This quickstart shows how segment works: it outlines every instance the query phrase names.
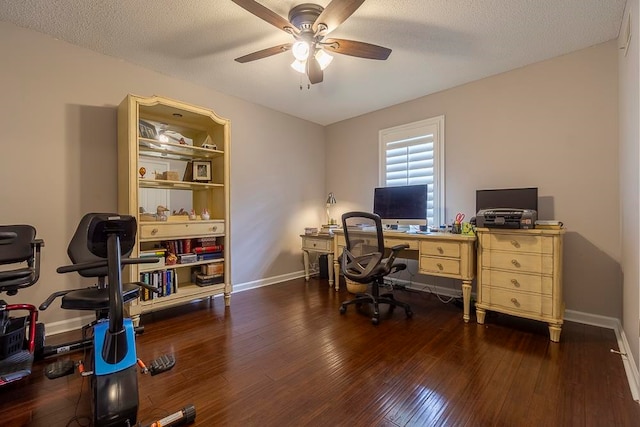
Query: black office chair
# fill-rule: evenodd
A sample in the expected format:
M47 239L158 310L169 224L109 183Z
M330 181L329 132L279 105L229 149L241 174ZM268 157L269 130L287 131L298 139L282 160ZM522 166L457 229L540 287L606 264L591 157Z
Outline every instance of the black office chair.
M346 245L341 256L340 262L343 275L352 281L363 284L371 283L371 293L358 293L354 299L342 302L339 313L344 314L348 305L354 304L358 307L365 303L373 307L372 324L377 325L380 319L379 304L388 304L391 310L397 306L404 308L407 318L411 318L413 314L409 305L403 302L396 301L392 293L380 294L380 287L384 285L384 276L406 269L406 264L394 262L400 251L409 247L408 245L397 245L392 247L388 258L384 258L385 252L381 218L376 214L364 212L347 212L342 217L343 232L346 240Z

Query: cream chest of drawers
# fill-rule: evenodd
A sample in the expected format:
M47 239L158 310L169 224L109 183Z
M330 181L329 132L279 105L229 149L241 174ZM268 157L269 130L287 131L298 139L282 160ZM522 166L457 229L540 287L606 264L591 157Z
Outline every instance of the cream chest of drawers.
M559 341L564 314L564 307L562 285L562 255L564 230L508 230L479 228L478 233L478 249L477 253L478 269L478 287L476 309L478 323L484 324L486 309L512 315L547 322L549 326L550 339L554 342Z

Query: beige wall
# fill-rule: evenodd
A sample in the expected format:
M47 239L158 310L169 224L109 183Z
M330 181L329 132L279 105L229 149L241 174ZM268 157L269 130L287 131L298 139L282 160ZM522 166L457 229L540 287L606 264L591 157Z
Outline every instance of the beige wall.
M27 223L35 225L44 242L42 278L35 286L6 299L39 305L53 291L80 286L81 281L73 274L61 275L54 272L57 267L67 263L66 246L81 216L88 211L117 211L116 142L116 107L127 93L146 95L158 94L211 108L231 121L231 139L232 283L240 284L302 271L299 234L308 224L320 224L324 210L324 128L320 126L175 79L26 30L0 21L0 78L3 100L0 104L0 224ZM78 312L64 312L56 304L40 316L46 323L77 317Z
M640 160L640 104L639 100L640 90L639 41L637 25L640 20L639 0L628 0L625 18L630 14L633 27L630 47L626 54L620 50L618 54L620 78L619 93L620 143L620 170L622 262L624 277L622 323L637 370L640 366L640 344L639 340L640 272L640 176L639 172ZM619 45L623 45L623 40L619 40ZM620 31L622 39L624 31Z
M378 130L444 114L446 147L446 219L452 219L457 211L472 217L475 210L475 193L476 189L535 186L539 188L539 214L541 219L557 219L563 221L568 231L565 238L565 298L567 309L598 315L620 318L622 313L622 289L619 219L617 48L615 42L609 42L431 95L332 125L327 127L327 188L335 192L341 213L353 208L372 209L373 189L378 183ZM424 277L417 280L442 285L442 280Z

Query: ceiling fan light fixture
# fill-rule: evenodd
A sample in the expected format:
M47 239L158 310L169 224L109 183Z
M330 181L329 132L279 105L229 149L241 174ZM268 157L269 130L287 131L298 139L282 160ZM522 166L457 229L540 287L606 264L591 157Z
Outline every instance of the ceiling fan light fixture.
M291 63L291 67L296 71L300 73L305 74L306 72L306 61L301 61L296 59Z
M323 49L319 49L316 54L315 57L318 62L320 66L321 70L323 70L332 62L333 58L333 56L326 53Z
M292 48L292 52L295 58L300 61L305 61L309 57L310 47L306 41L298 40L293 44Z

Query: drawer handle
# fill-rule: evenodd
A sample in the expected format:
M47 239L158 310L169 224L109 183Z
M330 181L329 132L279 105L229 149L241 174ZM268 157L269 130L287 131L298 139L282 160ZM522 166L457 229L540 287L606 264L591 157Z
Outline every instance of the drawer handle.
M212 226L211 229L212 232L215 232L217 230L217 226Z
M441 263L437 263L437 267L441 270L443 270L443 265Z
M156 228L155 228L151 230L151 234L153 235L157 234L159 230Z
M519 242L515 240L511 240L511 243L514 247L519 248L520 246Z
M313 247L316 247L316 243L313 243Z
M516 298L512 298L511 301L516 307L520 307L520 304Z
M520 287L520 286L519 282L515 279L511 279L511 282L514 286L519 287Z
M444 251L442 247L437 247L437 251L441 254L445 253L444 252Z
M515 259L512 259L511 263L516 267L520 267L520 263Z

